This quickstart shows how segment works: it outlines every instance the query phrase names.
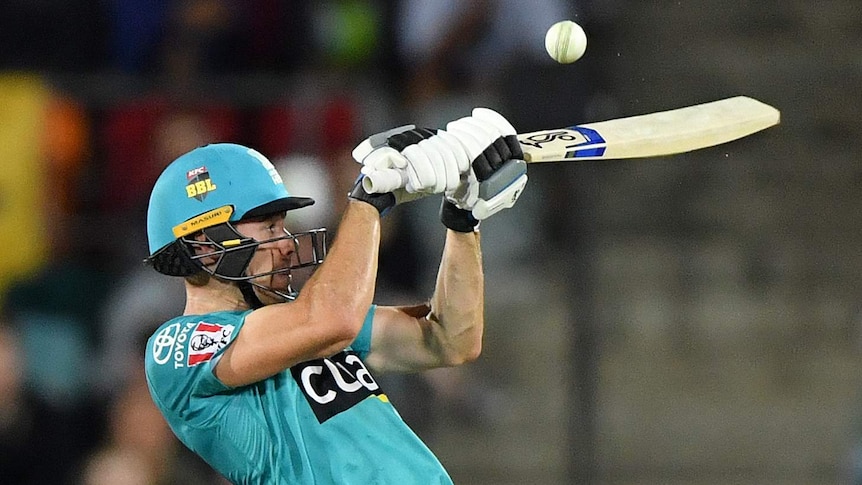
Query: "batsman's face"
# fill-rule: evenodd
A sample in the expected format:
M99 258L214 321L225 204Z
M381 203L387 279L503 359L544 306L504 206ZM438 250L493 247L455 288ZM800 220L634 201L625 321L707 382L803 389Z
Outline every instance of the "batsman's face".
M236 229L242 234L261 242L246 271L248 275L265 274L251 280L257 284L283 292L288 292L291 280L289 269L296 258L294 241L284 225L284 214L277 214L266 218L240 222L236 224ZM283 298L255 288L255 292L264 304L283 302ZM274 271L279 271L273 274L266 274Z

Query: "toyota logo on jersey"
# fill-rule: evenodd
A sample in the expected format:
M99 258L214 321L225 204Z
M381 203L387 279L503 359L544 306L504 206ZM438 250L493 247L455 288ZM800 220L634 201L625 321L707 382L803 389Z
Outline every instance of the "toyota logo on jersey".
M320 423L352 407L371 395L384 396L379 386L362 361L354 351L347 350L328 358L312 360L298 364L290 369L292 376L299 386Z

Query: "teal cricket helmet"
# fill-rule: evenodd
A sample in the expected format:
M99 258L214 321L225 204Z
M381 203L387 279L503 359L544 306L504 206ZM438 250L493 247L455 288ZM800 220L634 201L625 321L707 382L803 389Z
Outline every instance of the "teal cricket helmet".
M256 150L238 144L218 143L198 147L181 156L168 165L156 181L150 196L147 217L147 230L150 256L145 260L161 273L176 276L188 276L204 269L198 261L189 245L195 243L188 237L203 231L223 253L244 256L228 258L223 269L209 272L231 279L247 279L253 276L242 274L259 242L241 238L230 224L242 220L301 208L315 203L312 198L291 196L285 187L281 177L271 162ZM226 241L231 241L230 247L222 245Z

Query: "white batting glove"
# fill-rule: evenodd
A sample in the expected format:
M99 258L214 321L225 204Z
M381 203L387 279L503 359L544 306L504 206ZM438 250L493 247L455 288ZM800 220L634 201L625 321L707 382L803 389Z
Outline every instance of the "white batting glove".
M397 170L393 167L407 168L408 161L397 148L389 146L389 140L395 136L410 132L410 136L415 136L416 141L420 140L425 136L424 132L417 131L413 125L407 125L373 135L369 137L354 148L352 155L355 161L363 165L360 174L348 195L349 198L362 201L368 203L376 208L382 216L396 205L421 196L407 193L404 187L405 183L398 176L398 183L392 185L390 189L377 193L368 189L369 175Z
M368 193L382 193L403 189L410 193L432 194L455 190L461 183L461 173L469 167L469 159L460 142L447 134L434 134L434 130L426 129L416 129L411 126L407 129L393 134L391 129L384 146L377 146L367 140L355 148L353 154L356 160L363 164L361 171L365 177L363 184Z
M461 183L455 190L446 192L446 199L441 210L441 219L447 227L463 232L474 229L479 222L502 210L513 206L522 192L527 182L526 165L514 128L501 114L486 108L475 108L470 116L449 123L445 131L460 141L471 160L470 169L461 175Z

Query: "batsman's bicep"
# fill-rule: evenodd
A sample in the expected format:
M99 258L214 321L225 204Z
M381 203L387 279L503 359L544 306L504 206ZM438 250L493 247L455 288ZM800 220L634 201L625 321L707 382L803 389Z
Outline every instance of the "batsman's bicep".
M245 323L242 329L225 350L215 368L216 377L228 386L237 387L250 384L265 379L298 363L317 358L327 357L344 349L355 336L346 331L339 330L345 326L334 324L320 324L321 321L330 322L334 319L315 319L307 316L308 312L300 302L286 304L268 305L254 311L245 318Z

